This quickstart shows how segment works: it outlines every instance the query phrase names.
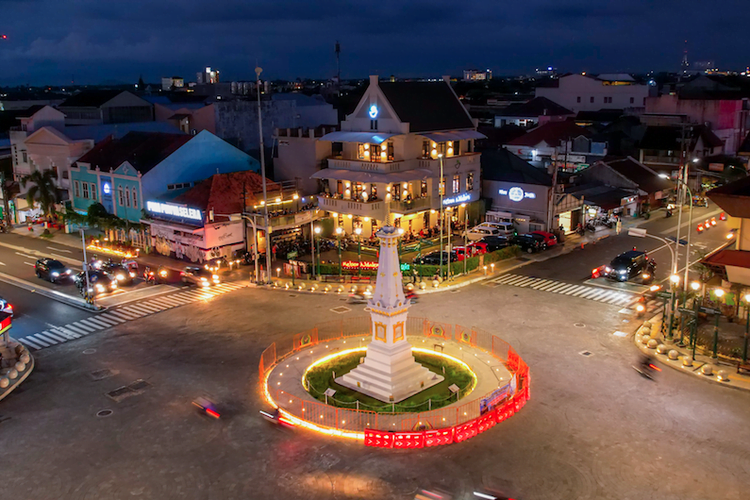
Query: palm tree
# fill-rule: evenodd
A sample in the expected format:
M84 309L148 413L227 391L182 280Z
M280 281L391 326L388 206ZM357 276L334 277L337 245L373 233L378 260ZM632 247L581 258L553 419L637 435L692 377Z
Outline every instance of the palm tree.
M49 169L44 171L37 170L21 179L21 185L24 189L29 182L33 184L28 190L26 199L28 204L32 207L38 202L44 214L49 215L54 211L55 205L58 202L57 189L55 182L56 176L53 170Z

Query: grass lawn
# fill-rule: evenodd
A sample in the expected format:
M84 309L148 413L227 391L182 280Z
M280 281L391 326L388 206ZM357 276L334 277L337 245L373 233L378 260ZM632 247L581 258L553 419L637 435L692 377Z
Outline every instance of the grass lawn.
M446 377L443 381L395 405L395 412L417 412L440 408L456 401L456 397L448 388L455 383L460 389L461 398L467 396L475 385L474 375L462 366L440 356L419 352L413 352L416 361L435 373ZM306 382L308 392L320 401L325 401L324 391L329 388L336 390L336 394L328 400L329 405L346 408L356 408L356 401L360 402L359 409L389 413L393 411L393 406L338 384L333 379L344 375L359 365L360 359L365 356L365 350L343 356L317 366L307 373ZM427 401L431 399L431 406Z

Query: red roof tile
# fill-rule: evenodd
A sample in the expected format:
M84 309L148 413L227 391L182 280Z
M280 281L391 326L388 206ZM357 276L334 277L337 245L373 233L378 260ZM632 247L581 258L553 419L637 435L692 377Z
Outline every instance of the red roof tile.
M262 176L252 171L244 171L222 174L215 174L174 199L178 203L182 203L206 211L213 209L216 214L240 214L244 209L242 201L245 195L245 207L259 204L262 198L256 195L262 191ZM271 198L273 191L278 191L279 187L275 182L267 179L267 190Z

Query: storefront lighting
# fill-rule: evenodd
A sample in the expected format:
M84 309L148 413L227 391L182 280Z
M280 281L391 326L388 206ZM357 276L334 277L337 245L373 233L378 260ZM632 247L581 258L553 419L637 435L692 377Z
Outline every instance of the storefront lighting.
M695 291L699 290L701 287L701 286L700 282L695 281L691 283L691 288Z
M365 151L369 150L370 146L368 143L365 143L364 146Z
M714 292L717 297L721 298L724 294L724 290L722 289L715 289Z
M275 203L279 203L281 202L281 198L279 197L277 197L275 201L277 202Z
M391 191L391 187L389 184L386 188L386 191L389 192Z
M354 229L354 233L357 235L361 235L362 231L363 230L359 227L358 227ZM349 217L351 218L351 214Z
M370 217L364 217L364 221L367 222L371 221L370 220Z
M296 192L293 196L294 201L295 200L299 199L299 196Z
M337 227L335 231L337 233L335 234L341 235L343 233L343 229L341 227Z
M447 154L449 155L453 155L453 150L454 152L453 148L448 148L447 150Z
M351 219L353 218L352 214L348 214L347 216L350 220Z
M320 226L316 226L314 229L315 234L320 234L321 230Z
M402 185L404 189L405 187L405 190L408 186L408 183L406 182L405 181Z
M381 159L385 160L386 158L387 160L387 155L386 151L382 151L381 154Z

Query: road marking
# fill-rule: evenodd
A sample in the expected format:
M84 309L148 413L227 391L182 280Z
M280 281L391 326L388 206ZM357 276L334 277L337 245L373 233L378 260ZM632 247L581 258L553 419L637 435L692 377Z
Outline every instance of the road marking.
M35 264L33 263L28 262L24 261L24 264L34 267L35 267Z
M79 321L79 323L83 325L88 326L94 329L94 331L99 330L108 326L110 325L104 325L97 323L97 322L94 318L90 318L88 319Z
M30 255L23 253L19 252L15 252L15 254L28 258L35 259L36 257L32 255Z
M5 266L6 266L6 264L2 262L0 262L0 265Z
M18 340L23 343L29 345L35 349L38 350L43 349L41 348L46 347L39 341L34 342L31 338L27 337Z
M72 253L72 251L70 250L47 246L48 249L60 252L67 253Z
M83 335L76 333L72 330L68 330L67 324L66 327L55 327L54 332L62 335L68 339L66 340L70 340L79 338Z
M118 324L125 322L125 320L116 316L115 316L110 313L106 313L101 315L97 317L97 319L105 321L109 321Z
M59 342L64 342L64 340L60 338L49 332L49 330L47 330L41 333L37 333L34 337L39 339L44 340L53 344L57 344Z
M74 327L79 330L77 331L81 331L85 332L82 334L86 335L89 333L96 331L96 329L90 326L84 325L84 324L80 322L76 322L69 325L67 326Z

